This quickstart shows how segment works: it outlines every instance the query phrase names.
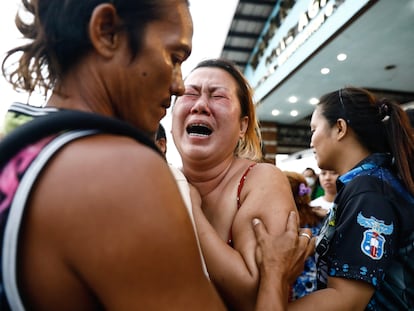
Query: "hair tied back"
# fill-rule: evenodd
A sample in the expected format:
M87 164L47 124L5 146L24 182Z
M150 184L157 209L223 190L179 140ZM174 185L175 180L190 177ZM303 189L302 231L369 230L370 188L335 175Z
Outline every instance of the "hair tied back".
M382 102L379 107L379 112L381 117L381 121L384 122L388 120L389 118L389 113L390 113L388 104L386 102Z

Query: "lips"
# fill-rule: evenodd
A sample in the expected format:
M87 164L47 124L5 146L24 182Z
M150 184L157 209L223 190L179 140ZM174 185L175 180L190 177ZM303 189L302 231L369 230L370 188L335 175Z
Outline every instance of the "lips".
M211 135L213 131L208 125L200 123L195 123L187 126L186 130L189 135L192 136L207 137Z

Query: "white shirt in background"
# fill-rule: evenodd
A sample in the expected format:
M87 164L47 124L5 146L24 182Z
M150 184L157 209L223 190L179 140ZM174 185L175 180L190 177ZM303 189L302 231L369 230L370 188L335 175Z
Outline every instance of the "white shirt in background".
M310 204L311 207L320 207L325 210L330 211L333 205L333 202L330 202L326 200L323 196L321 196L311 201Z

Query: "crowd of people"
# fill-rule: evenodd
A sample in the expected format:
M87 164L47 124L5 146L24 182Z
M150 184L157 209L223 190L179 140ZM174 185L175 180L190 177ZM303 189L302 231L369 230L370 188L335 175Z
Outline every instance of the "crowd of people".
M15 88L30 93L39 88L48 95L45 107L34 107L19 103L12 105L8 113L8 132L0 144L0 229L1 235L0 310L262 310L412 310L414 305L414 245L414 137L408 116L397 103L376 97L364 88L348 87L322 95L311 117L311 143L320 171L319 176L310 168L301 173L283 171L263 160L259 123L256 117L251 86L234 64L224 59L211 59L200 62L183 81L180 67L192 51L192 21L187 0L51 1L22 0L23 8L34 17L31 21L17 17L16 25L28 41L8 52L2 64L3 74ZM179 169L167 163L165 130L160 123L174 96L171 133L184 165Z

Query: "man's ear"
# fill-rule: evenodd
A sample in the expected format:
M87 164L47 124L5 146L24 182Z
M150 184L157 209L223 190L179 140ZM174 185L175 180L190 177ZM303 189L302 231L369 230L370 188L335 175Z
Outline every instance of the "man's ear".
M89 27L88 28L90 40L96 52L105 57L112 57L120 43L119 22L119 18L116 10L114 6L108 3L104 3L96 6L92 13L89 23Z
M336 126L335 124L336 130L337 140L341 140L344 136L345 137L349 130L348 124L344 119L340 118L336 121Z

